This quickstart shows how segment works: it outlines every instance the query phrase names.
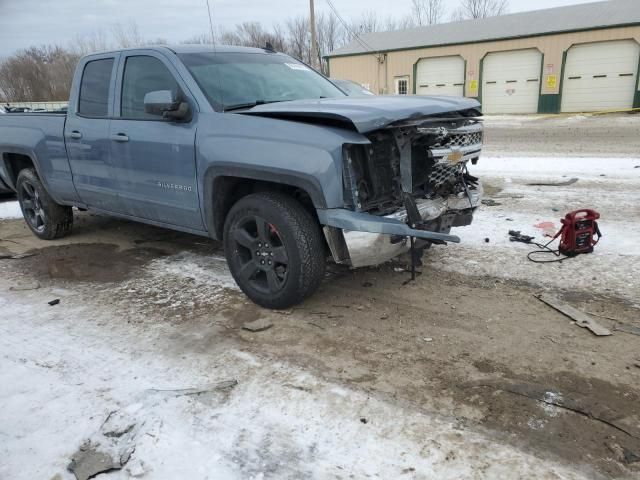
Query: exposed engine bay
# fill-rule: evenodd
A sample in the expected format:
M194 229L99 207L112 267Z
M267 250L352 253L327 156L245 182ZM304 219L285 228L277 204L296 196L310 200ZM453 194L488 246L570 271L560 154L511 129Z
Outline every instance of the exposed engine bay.
M469 117L460 112L444 117L405 120L366 134L370 143L345 145L343 181L345 207L365 214L405 222L411 229L448 234L452 228L471 224L474 210L481 204L482 188L477 178L469 174L468 165L477 163L481 152L483 139L483 124L471 111ZM335 257L340 256L354 267L377 264L407 250L408 238L402 235L381 235L344 229L342 235L347 252L336 255L335 234L329 243ZM422 240L418 244L422 250L434 243L445 243L438 240Z
M477 179L468 173L468 162L477 163L481 151L483 138L483 125L477 118L441 118L410 122L402 122L368 134L370 145L345 145L345 168L344 177L345 197L351 201L351 208L376 215L389 215L405 205L406 193L415 199L441 197L460 194L465 195L477 185Z

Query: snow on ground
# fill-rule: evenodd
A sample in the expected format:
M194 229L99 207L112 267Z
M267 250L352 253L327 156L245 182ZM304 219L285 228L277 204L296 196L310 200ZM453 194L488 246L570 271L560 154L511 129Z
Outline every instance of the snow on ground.
M161 479L364 478L368 476L453 479L462 478L583 478L578 474L459 425L455 419L443 418L401 406L319 379L286 363L267 361L237 349L224 340L213 314L209 325L173 325L161 314L133 311L121 316L118 304L127 302L127 298L113 298L110 292L81 284L63 291L46 287L31 291L13 292L8 289L15 281L0 278L0 308L4 315L0 327L0 459L0 477L14 480L44 478L72 479L66 468L70 457L87 438L109 452L133 452L125 468L104 478L122 479L141 474L146 478ZM151 285L185 281L181 272L166 266L149 266L146 278ZM197 278L204 289L224 291L220 280L206 276ZM61 297L61 304L49 308L47 299ZM114 437L113 423L125 435Z
M6 202L0 203L0 219L22 218L22 213L18 201L14 201L12 202Z
M521 157L499 158L483 157L471 172L480 177L487 188L486 196L501 205L483 207L477 212L472 226L454 229L454 233L462 238L461 244L432 249L426 257L430 265L447 270L479 276L487 275L530 282L552 289L569 287L585 291L620 296L636 302L640 288L640 245L637 240L640 236L640 168L640 158L531 158ZM604 236L592 254L579 256L561 263L537 264L527 261L526 254L538 247L509 241L508 230L518 230L527 235L535 236L538 243L546 244L550 239L535 225L552 221L555 231L561 227L560 220L567 212L580 208L593 208L601 213L600 227ZM568 186L530 186L526 183L545 181L563 182L573 177L580 178L578 182ZM551 246L557 248L557 241Z

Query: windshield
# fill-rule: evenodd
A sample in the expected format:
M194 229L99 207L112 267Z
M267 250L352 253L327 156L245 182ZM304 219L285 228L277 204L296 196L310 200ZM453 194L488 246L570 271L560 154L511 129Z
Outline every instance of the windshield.
M344 97L345 95L329 81L319 74L303 64L286 55L253 53L189 53L178 55L207 97L213 108L217 110L229 110L252 107L258 104L293 100Z

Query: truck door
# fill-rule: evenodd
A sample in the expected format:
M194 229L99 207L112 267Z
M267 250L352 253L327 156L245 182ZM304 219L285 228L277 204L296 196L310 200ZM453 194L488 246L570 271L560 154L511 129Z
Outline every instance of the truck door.
M193 111L195 103L188 95L187 90L175 68L163 55L153 51L137 50L123 53L121 58L116 89L115 114L110 126L111 157L117 171L119 194L126 214L167 224L200 230L204 230L197 188L195 154L196 115L189 121L177 122L163 119L161 115L147 114L144 109L144 98L147 93L162 90L171 90L180 94L188 100Z
M78 67L76 75L80 75L80 79L75 80L73 85L80 85L74 101L70 104L65 127L65 143L76 190L82 202L92 207L112 212L120 212L117 180L110 159L109 127L113 110L113 93L119 54L93 55Z

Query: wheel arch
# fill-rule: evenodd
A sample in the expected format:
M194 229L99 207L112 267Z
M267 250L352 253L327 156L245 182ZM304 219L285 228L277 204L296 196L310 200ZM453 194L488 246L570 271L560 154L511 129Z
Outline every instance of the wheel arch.
M13 148L9 148L7 149L3 149L0 158L0 175L7 185L14 190L16 189L17 178L21 170L28 168L34 168L39 177L42 179L39 166L35 157L34 152Z
M289 194L295 198L317 219L316 209L327 207L322 190L315 179L264 169L233 166L217 166L209 169L204 175L201 201L203 206L202 210L204 223L211 237L218 240L222 240L224 223L227 215L232 206L244 196L261 191L279 191Z

